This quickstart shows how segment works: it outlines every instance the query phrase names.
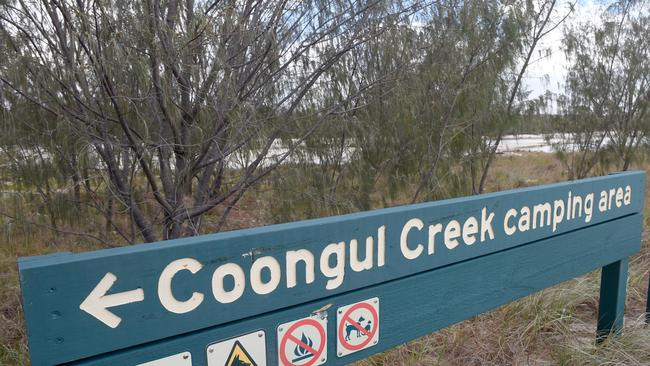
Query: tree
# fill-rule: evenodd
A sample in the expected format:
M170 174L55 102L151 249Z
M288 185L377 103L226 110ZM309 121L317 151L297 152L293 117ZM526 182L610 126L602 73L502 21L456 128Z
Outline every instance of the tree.
M10 93L17 104L8 106L12 111L28 103L46 112L49 116L13 121L37 135L53 130L64 131L77 148L67 149L69 142L55 141L63 164L72 176L74 189L85 189L88 196L96 196L97 187L90 186L91 178L84 178L82 162L96 157L107 194L128 211L135 234L146 241L198 234L202 216L218 207L221 216L213 230L220 230L233 207L250 187L282 163L304 139L322 126L327 116L341 110L341 101L331 105L320 100L319 80L347 53L381 33L418 7L418 2L380 1L217 1L211 2L177 1L39 1L20 0L4 2L0 10L0 33L13 64L0 70L4 93ZM289 138L288 148L277 155L273 151L274 142L281 137ZM100 200L97 207L109 219L113 201ZM156 225L162 226L162 235L156 235ZM357 96L352 94L345 97L350 101Z
M500 96L500 100L494 105L498 112L497 123L490 125L488 129L481 129L480 138L482 142L480 150L481 170L480 178L477 186L473 174L473 193L483 193L492 163L505 132L512 127L517 116L521 114L526 108L526 94L523 88L523 79L531 63L538 60L533 58L537 51L541 40L564 22L573 10L573 4L569 4L569 9L563 13L557 11L557 0L543 0L538 2L525 1L520 8L513 11L517 14L513 17L519 37L512 43L517 49L516 59L509 72L502 74L502 82L497 85L494 90L496 94Z
M564 41L565 52L571 64L566 81L566 94L560 105L565 118L562 126L564 133L558 147L572 179L579 179L587 176L608 152L612 152L619 164L619 169L627 170L634 159L639 147L648 134L650 126L649 106L650 102L650 17L643 10L643 6L648 3L624 0L611 5L602 15L601 23L585 23L567 30Z

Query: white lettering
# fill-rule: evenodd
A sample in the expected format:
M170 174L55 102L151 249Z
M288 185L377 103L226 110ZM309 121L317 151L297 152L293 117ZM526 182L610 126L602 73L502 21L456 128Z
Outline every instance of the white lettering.
M409 232L413 227L421 231L424 226L423 222L420 219L412 218L405 224L402 230L400 238L400 246L402 253L404 257L411 260L416 258L422 253L423 249L423 245L419 243L416 245L415 249L410 249L408 245L408 236Z
M481 228L481 242L485 241L486 233L489 235L490 240L494 240L494 234L492 226L492 221L494 217L494 213L489 213L491 214L487 215L487 209L483 207L482 211Z
M451 220L445 228L444 237L444 242L446 247L451 250L457 247L460 242L456 239L461 236L460 229L460 223L455 220Z
M585 221L585 223L589 223L591 221L592 217L593 211L594 193L591 193L586 196L584 203Z
M252 289L257 293L262 295L267 294L275 290L279 284L281 279L281 271L279 262L273 257L267 256L256 259L251 267L250 272L250 280ZM270 273L270 277L269 281L265 283L262 279L262 271L266 267Z
M174 261L167 265L160 275L158 283L158 293L159 299L164 308L171 312L178 314L188 313L198 307L202 302L204 298L204 294L197 292L193 292L192 296L187 301L179 301L174 297L172 289L172 281L176 273L185 270L189 271L194 275L202 268L202 264L198 261L192 258L182 258Z
M622 206L623 202L623 189L619 187L616 191L615 204L617 208L620 208Z
M555 232L558 224L563 221L565 208L563 200L555 200L554 203L554 207L553 224L552 231Z
M359 272L373 268L373 236L366 237L365 256L363 261L358 260L358 243L356 239L350 240L350 266L354 272Z
M531 212L529 207L525 206L521 208L520 213L521 215L518 222L518 228L520 232L525 232L529 230L530 228L530 216Z
M244 272L240 266L234 263L227 263L218 267L213 274L212 279L212 287L213 295L218 302L226 304L234 302L243 295L245 288L245 276ZM226 276L231 276L235 282L232 290L228 291L225 290L223 281Z
M550 203L544 203L533 206L533 229L540 227L540 228L545 226L545 221L547 226L551 224L551 207Z
M463 241L468 245L472 245L477 241L475 236L478 232L478 222L476 218L472 216L467 219L463 225Z
M385 265L385 226L381 226L378 230L378 251L377 258L378 256L377 265L379 267L381 267Z
M510 227L509 222L510 218L516 218L517 214L517 210L515 209L509 209L506 214L504 220L504 232L509 236L513 235L516 231L516 227L514 225Z
M325 247L320 257L320 267L321 271L326 277L330 278L327 283L326 288L329 290L335 289L341 285L344 279L345 271L345 242L341 242L337 243L332 243ZM330 267L330 256L335 256L336 262L335 267Z
M300 260L305 263L305 282L308 284L313 283L315 278L314 261L314 255L308 250L303 249L295 251L288 251L286 254L286 267L287 287L292 288L296 286L297 282L297 264Z
M440 233L442 232L442 228L443 228L442 224L437 224L433 225L430 225L428 229L428 254L431 255L435 253L435 236Z

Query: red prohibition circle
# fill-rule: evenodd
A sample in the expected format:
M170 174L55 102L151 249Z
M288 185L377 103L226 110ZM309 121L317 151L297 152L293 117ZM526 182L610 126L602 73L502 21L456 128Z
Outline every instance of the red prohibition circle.
M367 345L371 341L375 334L379 326L379 321L377 312L370 304L364 303L359 303L349 308L342 317L342 321L339 325L338 334L338 338L342 345L347 349L352 351L356 351L361 349ZM351 313L360 308L368 310L372 315L375 326L367 335L367 339L357 345L353 345L347 342L344 337L341 336L344 334L344 326L346 322L354 321L350 316ZM356 323L350 323L354 325Z
M324 348L327 342L326 338L326 334L320 323L313 319L308 318L299 321L293 324L284 334L280 344L279 354L283 365L290 366L310 366L317 362L324 350ZM285 349L290 336L296 337L291 333L298 328L304 325L310 325L316 328L320 336L321 340L320 344L315 354L308 350L308 352L312 353L314 356L311 361L301 365L296 365L289 361L286 356Z

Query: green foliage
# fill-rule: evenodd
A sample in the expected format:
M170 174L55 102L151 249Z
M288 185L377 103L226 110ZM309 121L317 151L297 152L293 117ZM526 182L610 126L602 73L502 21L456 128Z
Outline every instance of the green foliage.
M60 3L18 3L0 9L0 38L8 51L0 56L2 123L5 133L0 136L4 175L38 212L37 222L57 228L73 225L80 216L92 217L100 235L114 229L127 241L153 240L220 230L249 188L257 184L274 192L271 217L276 222L369 209L375 207L483 192L502 135L513 133L546 133L566 166L569 179L629 166L645 143L648 120L648 17L637 11L644 2L619 2L603 15L602 27L586 24L567 28L565 50L572 62L565 95L553 100L549 94L530 101L522 81L531 59L546 53L539 43L550 29L561 26L567 11L552 0L525 0L456 2L392 1L374 3L318 0L293 3L270 1L257 8L245 2L193 3L104 1L87 10L79 2L64 8ZM37 9L44 17L40 24L34 15ZM50 42L32 42L37 36ZM221 215L204 221L203 215Z
M650 113L648 113L650 93L650 17L644 10L648 3L624 0L613 4L602 16L602 25L587 23L567 29L564 42L565 52L572 63L567 77L566 96L557 101L564 117L563 122L556 127L558 131L564 133L559 149L570 173L570 178L582 178L591 173L598 164L609 164L613 156L618 162L618 169L627 170L638 154L639 147L643 145L650 128Z

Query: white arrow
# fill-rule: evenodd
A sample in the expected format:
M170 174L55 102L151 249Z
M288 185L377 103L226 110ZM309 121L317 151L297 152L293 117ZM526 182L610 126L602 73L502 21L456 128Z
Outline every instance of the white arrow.
M108 272L80 305L80 309L91 315L111 328L116 328L120 323L122 319L106 309L108 308L123 305L144 300L144 292L141 288L134 290L107 295L106 294L111 287L116 282L117 278L114 274Z

